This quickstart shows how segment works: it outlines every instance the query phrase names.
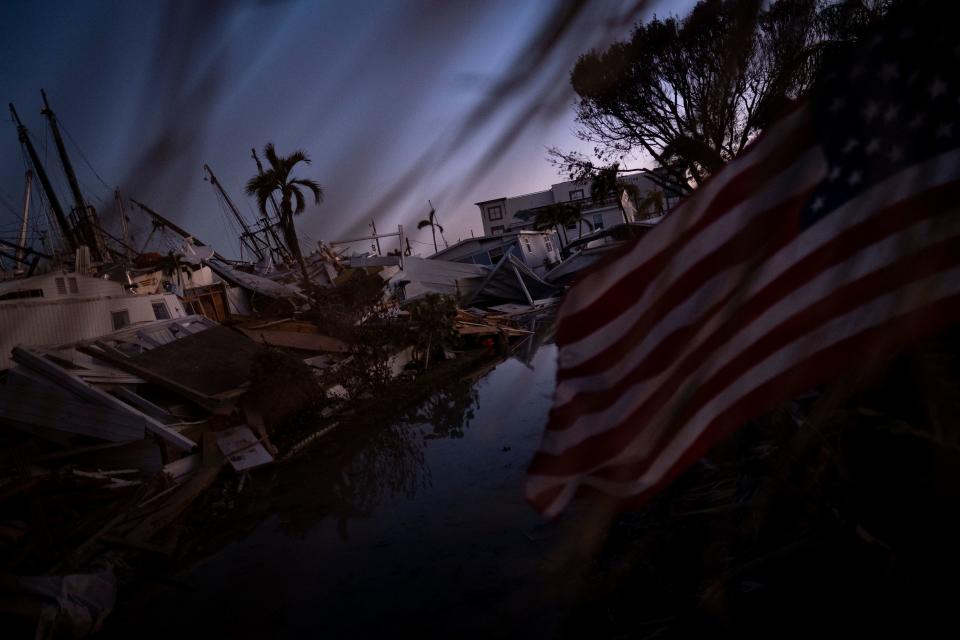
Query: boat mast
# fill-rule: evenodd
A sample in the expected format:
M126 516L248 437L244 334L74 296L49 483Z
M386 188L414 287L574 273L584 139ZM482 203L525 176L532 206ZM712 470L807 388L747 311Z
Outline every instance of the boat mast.
M208 173L210 182L218 191L239 223L243 231L240 238L242 244L252 251L258 260L263 260L265 256L261 248L254 235L225 190L212 171L208 164L204 164L204 170Z
M161 215L142 203L130 197L131 201L149 215L159 226L168 228L176 233L185 239L191 239L196 246L208 246L196 237ZM228 260L215 251L212 256L224 262L229 262Z
M74 214L81 234L91 252L91 256L94 261L103 261L107 257L102 241L97 230L97 219L95 209L85 203L79 184L60 133L55 114L49 105L45 91L41 90L44 106L41 112L48 119L54 139L75 203Z
M125 207L118 186L115 190L115 206L120 218L123 240L125 246L127 261L132 263L133 259L131 241Z
M40 181L63 237L66 241L70 250L75 251L78 246L75 236L47 174L25 127L20 120L13 104L9 102L9 108L17 128L19 140L26 150L33 168Z
M25 192L24 197L22 219L18 242L21 248L17 250L16 256L18 261L22 260L24 251L22 250L26 245L29 214L33 177L33 172L28 169L25 174Z

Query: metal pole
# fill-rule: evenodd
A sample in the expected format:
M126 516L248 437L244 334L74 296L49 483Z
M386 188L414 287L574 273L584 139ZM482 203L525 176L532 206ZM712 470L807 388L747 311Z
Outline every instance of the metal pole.
M26 240L31 196L33 176L32 170L27 170L25 174L25 180L26 180L21 227L18 242L21 248L17 252L17 257L19 261L23 256L23 251L22 247L26 247Z
M69 250L74 251L78 247L78 243L57 196L51 184L46 172L29 136L29 132L20 120L13 104L9 102L9 109L17 127L19 140L26 150L34 170L37 174L62 235L67 242Z
M242 245L245 244L254 254L258 260L262 260L264 256L259 245L246 222L241 215L225 190L212 171L208 164L204 164L203 167L209 175L209 180L222 196L243 230L240 240Z
M374 220L371 220L370 225L371 226L376 243L377 256L381 256L382 254L381 248Z
M125 209L119 188L115 188L115 203L120 219L122 230L123 241L126 249L126 254L128 261L132 262L133 260L130 235L129 233L128 222Z

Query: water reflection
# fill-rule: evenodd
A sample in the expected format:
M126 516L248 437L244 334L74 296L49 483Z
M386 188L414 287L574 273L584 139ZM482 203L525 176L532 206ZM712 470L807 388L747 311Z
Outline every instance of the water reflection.
M338 504L348 506L347 513L368 514L383 498L401 496L412 499L420 488L430 486L431 478L424 452L423 431L416 425L399 422L372 433L366 445L341 467L339 475L331 488Z
M414 410L407 420L428 424L429 431L424 434L424 439L455 438L462 438L465 429L474 418L478 402L478 393L473 380L463 379L451 384L446 388L436 393Z
M113 622L113 637L165 638L201 634L216 637L379 637L425 631L444 637L493 637L508 635L553 636L560 609L543 601L556 577L544 567L553 566L551 531L522 499L523 471L541 437L554 386L556 349L551 347L532 357L532 370L524 364L524 348L478 381L453 381L389 425L361 415L301 458L254 474L232 510L233 528L218 520L208 528L217 530L201 551L183 560L190 567L177 576L190 590L172 589L147 595L139 606L125 608Z

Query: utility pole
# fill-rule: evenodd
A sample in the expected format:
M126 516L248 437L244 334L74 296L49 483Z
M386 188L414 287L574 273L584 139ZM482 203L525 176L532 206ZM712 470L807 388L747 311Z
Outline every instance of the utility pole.
M428 204L433 214L433 220L436 224L440 230L441 238L444 242L445 248L450 248L444 236L442 227L439 222L434 206L432 204L431 200L428 199Z
M69 184L75 203L74 214L82 236L91 252L91 256L94 261L103 261L106 257L102 241L97 231L97 222L95 210L85 203L79 184L60 133L55 114L49 105L45 91L41 90L44 106L41 112L48 119L61 162Z
M21 248L17 250L16 254L18 261L23 259L23 248L26 247L28 222L32 188L33 174L32 170L27 170L25 174L25 193L24 197L22 219L18 242Z
M263 260L264 256L263 252L256 238L230 198L208 165L204 163L204 168L209 176L209 180L222 196L243 230L240 240L247 248L251 250L258 260Z
M123 241L125 246L127 259L130 263L133 260L131 244L131 240L129 232L128 221L124 204L120 192L119 188L115 188L115 204L121 223Z
M27 129L20 120L13 104L9 102L9 108L17 128L19 141L26 150L32 166L41 183L62 235L66 241L70 251L75 251L79 245L67 218L40 159L32 143Z
M372 229L373 235L375 239L376 243L376 247L377 255L380 256L382 255L380 243L375 224L375 220L371 220L370 225L369 225Z

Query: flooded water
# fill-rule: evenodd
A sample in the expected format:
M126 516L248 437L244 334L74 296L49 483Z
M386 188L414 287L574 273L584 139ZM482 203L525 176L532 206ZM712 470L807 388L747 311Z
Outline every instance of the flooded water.
M252 483L268 483L264 516L248 530L175 579L180 585L150 597L148 611L119 612L112 630L122 632L129 626L140 637L210 634L219 637L313 637L325 634L364 636L410 632L431 636L551 636L559 623L558 610L545 601L552 530L521 498L525 467L540 439L553 392L556 349L552 344L539 349L527 364L514 358L503 362L478 382L454 385L393 425L356 436L306 457L295 464L277 467L272 477L255 477Z

